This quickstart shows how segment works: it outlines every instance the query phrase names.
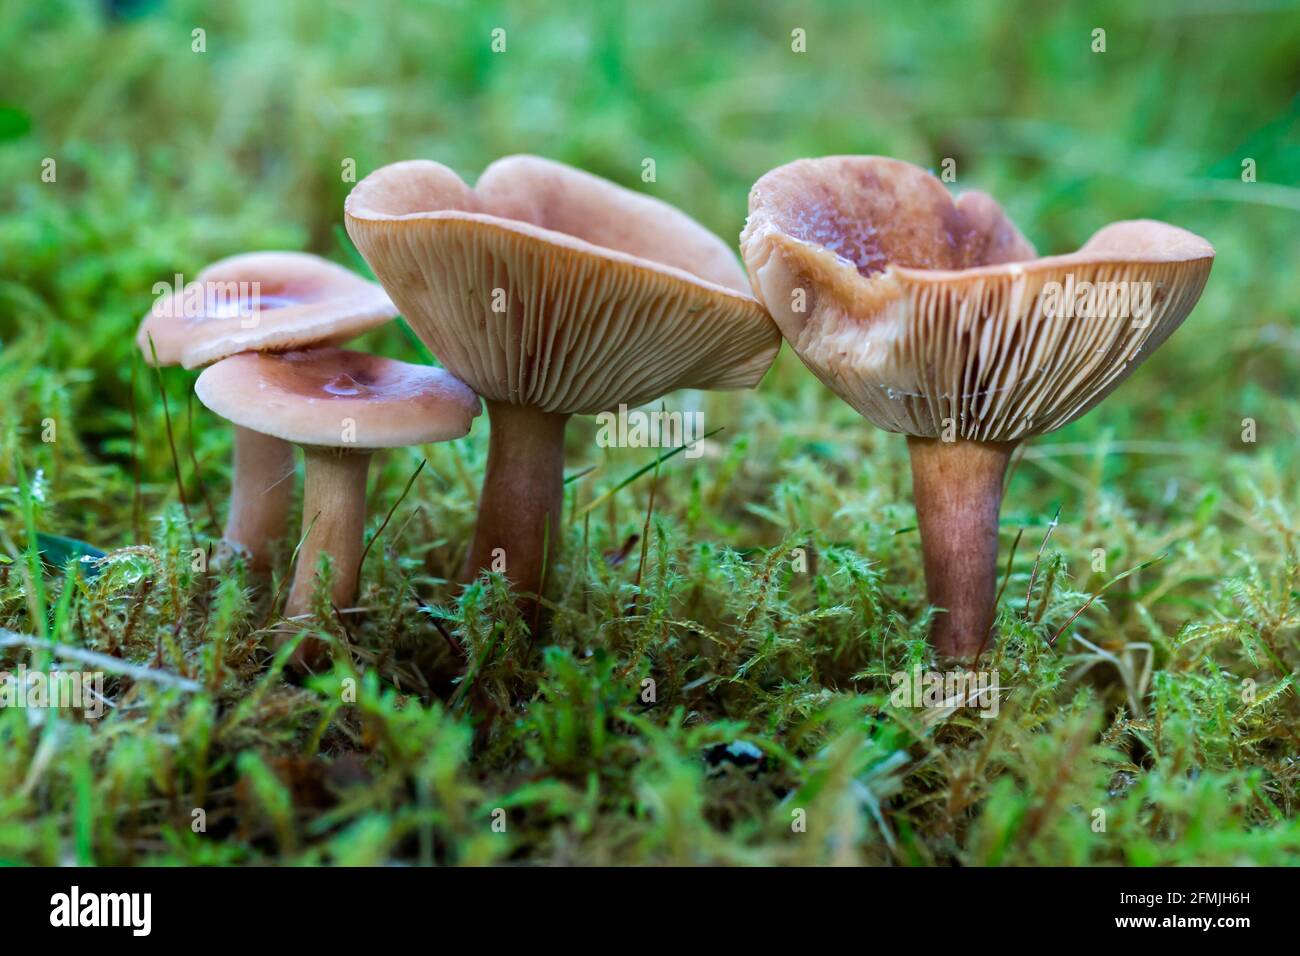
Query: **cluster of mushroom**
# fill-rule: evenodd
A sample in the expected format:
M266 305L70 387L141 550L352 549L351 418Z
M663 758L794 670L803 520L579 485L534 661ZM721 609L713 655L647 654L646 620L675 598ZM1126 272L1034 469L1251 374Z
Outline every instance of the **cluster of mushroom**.
M191 285L171 291L157 300L137 331L137 345L151 363L204 369L194 385L201 402L235 425L232 489L218 564L240 553L255 574L269 571L274 543L286 537L295 476L294 444L303 449L306 465L303 505L303 536L285 614L292 618L309 612L320 554L332 559L332 601L345 608L354 597L364 534L366 471L375 449L451 439L465 435L480 409L476 395L443 370L399 362L334 347L395 317L393 305L381 288L330 262L302 253L268 252L233 256L206 267ZM308 644L295 661L303 665L321 648Z
M469 580L484 568L503 569L527 605L539 601L546 567L556 555L563 495L564 430L569 416L646 403L678 388L729 389L755 386L777 355L780 333L751 294L742 268L723 242L677 209L575 169L538 158L519 155L492 164L472 190L439 163L406 161L383 168L359 183L345 203L347 229L384 288L308 255L265 252L223 260L197 276L198 295L176 293L159 300L141 325L138 342L147 359L193 368L207 365L194 387L203 404L236 425L233 489L223 551L245 553L254 569L268 566L270 545L285 535L294 466L291 445L301 446L307 462L301 542L286 615L308 613L320 553L332 558L332 602L345 608L356 593L365 517L366 462L374 449L452 439L466 434L485 399L492 428L476 529L462 577ZM447 370L416 366L334 347L396 315L398 309ZM211 292L231 288L257 292L230 307Z
M566 165L519 155L489 165L472 189L441 164L416 160L385 166L358 183L344 204L347 230L381 286L313 256L261 252L222 260L198 275L199 299L178 293L160 299L141 325L138 344L152 362L206 368L195 383L200 401L236 426L233 490L223 544L261 571L269 565L271 544L286 535L296 444L306 457L302 534L287 615L309 613L321 553L332 559L332 601L342 608L355 598L364 530L367 462L375 449L461 438L485 401L492 430L476 528L462 577L502 568L527 603L539 601L560 540L565 430L569 416L644 404L674 390L753 388L774 362L783 334L814 374L872 423L908 435L929 599L940 611L931 638L942 653L970 656L986 642L993 622L998 513L1008 456L1020 440L1065 425L1100 401L1179 325L1200 296L1214 253L1207 242L1180 229L1154 222L1120 222L1098 232L1077 254L1040 259L991 198L972 192L953 199L933 176L905 163L870 156L804 160L773 170L755 184L741 247L753 288L727 245L679 210ZM1156 290L1142 322L1058 316L1044 309L1049 283L1066 280L1148 282ZM446 370L341 350L337 346L400 312ZM224 284L256 292L222 304L207 292Z

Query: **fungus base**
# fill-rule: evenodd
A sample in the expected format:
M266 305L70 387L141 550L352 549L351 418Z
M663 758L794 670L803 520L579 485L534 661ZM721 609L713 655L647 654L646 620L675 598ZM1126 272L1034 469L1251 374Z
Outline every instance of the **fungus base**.
M910 437L908 443L929 603L942 610L933 623L930 640L941 654L959 658L972 658L989 642L995 614L998 559L998 522L1005 472L1016 443L956 441Z
M480 501L474 540L462 575L468 581L481 570L502 570L520 592L540 595L545 571L558 550L563 499L564 435L569 415L488 400L486 404L491 425L487 465Z
M280 439L237 426L235 430L232 488L223 541L230 551L247 554L250 569L263 575L270 570L272 559L272 544L286 535L294 485L293 476L295 466L293 445Z
M344 452L334 449L306 447L305 452L307 461L302 522L302 537L292 587L285 609L285 617L292 617L309 613L319 557L322 552L329 554L332 564L331 599L338 608L348 607L354 599L363 545L366 510L366 485L370 453ZM324 649L318 642L303 645L295 664L314 663Z

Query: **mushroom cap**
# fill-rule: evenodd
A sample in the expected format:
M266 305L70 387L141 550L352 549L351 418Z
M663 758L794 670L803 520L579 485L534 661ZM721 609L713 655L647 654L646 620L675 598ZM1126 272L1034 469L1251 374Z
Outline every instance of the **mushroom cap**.
M935 177L911 164L874 156L842 156L793 162L766 173L753 187L741 247L755 291L803 362L825 384L876 426L914 436L940 437L951 419L960 438L985 441L1012 441L1054 430L1084 414L1113 390L1178 327L1196 303L1209 274L1215 251L1203 238L1176 227L1149 220L1118 222L1101 229L1075 254L1041 258L991 197L975 191L953 198Z
M353 189L344 206L348 232L412 328L443 364L487 399L563 413L595 413L622 403L641 405L677 388L731 389L756 386L780 349L780 333L753 296L735 256L720 239L672 206L562 164L531 156L512 156L489 165L472 190L444 165L420 160L395 163L370 174Z
M297 444L363 450L414 445L455 439L466 435L481 409L479 398L463 383L441 368L410 364L365 353L328 347L281 353L242 352L211 365L200 374L194 388L204 406L235 424Z
M197 368L242 351L277 351L342 343L392 319L398 313L382 288L341 266L310 254L295 252L257 252L228 257L205 267L185 289L170 291L158 299L140 324L136 341L147 362L153 362L149 339L151 335L159 364Z

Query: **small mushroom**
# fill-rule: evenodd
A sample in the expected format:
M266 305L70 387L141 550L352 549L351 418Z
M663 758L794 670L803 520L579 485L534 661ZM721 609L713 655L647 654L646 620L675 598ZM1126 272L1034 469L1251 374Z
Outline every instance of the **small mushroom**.
M337 607L347 607L354 598L363 545L367 470L372 453L377 449L445 441L465 436L481 409L479 399L468 387L440 368L410 364L363 353L330 348L277 354L240 353L216 363L200 374L194 390L205 406L233 423L303 448L306 464L301 546L285 613L290 618L309 612L319 554L329 554L333 572L331 598Z
M1017 443L1071 423L1101 401L1174 331L1193 308L1207 279L1215 252L1208 242L1190 232L1155 221L1118 222L1101 229L1077 253L1040 258L991 197L972 191L953 199L937 178L912 165L887 158L844 156L794 162L768 172L753 187L741 246L754 288L803 362L824 384L876 426L907 435L929 601L946 612L936 618L930 638L940 653L961 657L975 656L989 638L995 615L999 510L1007 462Z
M194 283L164 293L141 322L136 341L147 362L168 366L181 365L190 370L245 351L281 351L312 346L340 344L392 319L398 313L380 286L318 256L294 252L259 252L233 256L209 265L198 274ZM262 573L270 568L270 543L285 536L293 489L294 458L291 445L255 429L235 427L231 496L223 539L224 549L246 553L251 569Z
M781 337L752 295L743 271L724 243L682 212L664 203L559 163L529 156L513 156L491 164L472 189L441 164L422 160L397 163L374 172L355 187L344 204L348 232L416 333L447 368L485 398L492 426L477 526L465 569L468 576L504 557L506 574L524 594L540 594L544 570L560 539L565 429L569 416L647 403L677 388L729 389L755 386L777 355Z

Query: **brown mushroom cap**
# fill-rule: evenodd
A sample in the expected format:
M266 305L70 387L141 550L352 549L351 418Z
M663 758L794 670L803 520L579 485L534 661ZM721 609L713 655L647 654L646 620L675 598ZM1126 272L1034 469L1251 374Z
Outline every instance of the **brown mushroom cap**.
M472 190L447 168L431 161L406 161L381 168L356 185L345 203L347 230L414 330L440 360L485 398L561 413L595 413L621 403L642 404L680 387L719 389L753 387L773 361L780 345L779 333L750 293L744 273L722 241L674 207L564 165L530 156L514 156L492 163Z
M886 158L849 156L797 161L767 173L753 186L741 248L756 292L804 363L832 390L878 427L919 437L939 437L950 419L962 439L1009 442L1062 427L1101 401L1177 328L1199 299L1215 253L1209 243L1188 231L1154 221L1117 222L1099 231L1076 253L1041 259L990 196L967 192L954 200L934 176L909 164ZM1077 290L1083 285L1150 283L1150 314L1139 318L1068 315L1049 284Z
M459 380L440 368L405 363L369 354L332 348L276 354L240 353L217 362L200 374L194 389L205 406L235 424L297 444L363 450L407 446L453 439L466 435L481 408L479 398Z
M159 298L140 324L136 341L147 361L153 362L150 336L160 364L197 368L242 351L282 351L316 345L339 344L392 319L398 313L382 288L342 267L313 255L295 252L259 252L233 256L209 265L199 273L195 282L178 293L174 290ZM252 288L257 288L257 314L251 311Z

